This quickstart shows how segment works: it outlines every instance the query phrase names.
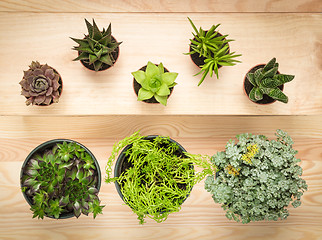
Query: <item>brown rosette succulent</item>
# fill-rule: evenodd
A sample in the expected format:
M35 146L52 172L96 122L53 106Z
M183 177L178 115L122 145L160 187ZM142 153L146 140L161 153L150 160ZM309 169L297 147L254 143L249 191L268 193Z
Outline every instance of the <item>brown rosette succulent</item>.
M42 65L37 61L32 61L29 70L24 71L24 75L22 80L19 84L21 85L22 89L21 94L27 98L26 105L49 105L52 103L58 103L61 91L61 83L62 83L60 75L51 67L46 64Z

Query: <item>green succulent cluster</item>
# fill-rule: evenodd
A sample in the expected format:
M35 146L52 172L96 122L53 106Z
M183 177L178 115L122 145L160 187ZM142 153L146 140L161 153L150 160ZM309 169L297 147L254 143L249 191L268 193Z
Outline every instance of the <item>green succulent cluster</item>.
M190 39L190 44L192 51L186 54L193 54L198 53L200 58L201 57L207 58L204 61L204 65L201 66L201 71L194 75L196 76L202 73L202 77L198 84L198 87L203 81L209 72L210 76L211 78L215 72L217 79L219 78L218 71L219 66L233 66L239 61L234 58L241 56L241 54L235 54L235 52L230 53L228 43L235 40L230 39L226 39L229 35L220 35L216 30L220 24L214 25L207 31L203 30L200 26L199 31L198 30L190 18L188 18L195 32L196 33L192 33L195 39Z
M259 101L263 99L263 95L265 94L274 99L280 101L284 103L288 103L288 98L278 87L284 84L293 80L295 76L293 75L278 74L278 63L276 62L276 58L272 58L264 67L258 69L253 73L247 73L246 77L247 77L248 81L253 85L253 87L249 94L250 99L255 102Z
M300 200L304 190L307 190L307 183L300 177L302 174L302 168L296 164L301 161L294 156L298 152L292 148L293 142L290 136L285 132L281 130L276 131L277 140L269 140L263 135L242 134L237 136L238 142L236 143L231 140L227 143L225 151L219 152L212 157L212 162L216 165L219 170L216 177L212 176L208 176L205 182L205 189L212 194L214 201L221 204L226 213L227 219L233 219L238 222L247 223L251 221L286 219L290 212L286 209L291 201L294 207L300 206Z
M98 178L94 161L90 155L79 145L73 142L64 142L61 144L57 144L51 149L47 150L42 154L34 154L23 169L22 181L22 188L25 193L32 201L31 209L34 213L33 218L37 217L43 219L44 216L48 216L58 218L64 213L73 213L78 218L82 213L86 215L93 213L94 218L101 213L104 206L100 206L100 201L98 197L98 190L96 186L98 182Z
M139 70L132 73L136 82L138 82L141 86L138 93L138 101L141 101L153 98L154 97L156 101L166 106L168 97L170 94L170 89L176 85L175 80L178 74L174 72L165 72L162 62L157 66L149 61L145 71Z
M73 50L79 51L79 56L73 61L82 60L89 64L94 66L95 71L99 71L104 63L108 65L113 66L115 61L112 54L122 42L118 42L113 39L111 33L111 23L105 31L104 27L102 32L99 30L93 18L93 24L91 24L85 19L88 31L88 35L85 35L85 39L80 39L70 38L80 45L73 48Z
M183 202L189 194L193 186L207 175L213 171L213 170L208 158L198 155L194 155L183 152L176 143L171 141L168 137L157 136L149 139L145 136L134 133L133 135L120 141L114 145L107 167L107 175L106 182L117 181L120 186L124 201L132 208L133 212L137 214L140 224L143 224L146 217L152 218L157 222L161 222L165 221L170 213L179 211ZM131 144L131 146L125 153L127 161L131 166L118 177L114 178L111 177L111 165L119 151L124 147ZM204 170L195 174L193 163L199 166L203 166Z

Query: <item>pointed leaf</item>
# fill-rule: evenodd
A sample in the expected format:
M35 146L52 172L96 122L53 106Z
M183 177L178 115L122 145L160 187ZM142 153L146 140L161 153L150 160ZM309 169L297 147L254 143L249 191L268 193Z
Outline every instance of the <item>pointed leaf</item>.
M281 85L291 81L296 77L294 75L278 74L274 76L276 77L275 78L279 80L280 84Z
M89 36L92 38L93 28L93 26L85 19L86 24L88 31Z
M263 78L273 78L274 76L277 72L278 68L276 67L275 67L271 69L265 72L264 71Z
M98 28L93 18L93 28L92 32L93 30L92 38L97 41L98 41L102 38L102 34Z
M248 81L254 86L256 86L256 83L254 77L254 73L247 73L246 78L247 76Z
M89 54L89 63L92 64L99 58L97 56L93 54Z
M101 56L100 61L108 65L113 66L113 61L110 56L109 54L104 54L106 55Z
M146 78L145 72L141 70L137 70L139 71L133 72L131 73L137 82L142 85L143 82Z
M273 58L264 66L263 71L265 72L273 68L275 64L276 60L276 58Z
M99 71L100 70L103 63L100 61L96 61L93 63L95 71Z
M160 88L156 93L157 95L162 96L167 96L171 93L170 92L168 85L165 83L163 83Z
M154 76L159 74L159 70L157 66L151 62L149 61L147 65L146 72L145 70L147 78L150 78Z
M269 96L276 100L280 101L284 103L287 103L288 101L288 97L278 88L274 88L276 89L272 89L268 94L268 96Z
M167 105L167 98L169 97L165 96L154 95L155 99L160 103L165 106Z
M263 95L259 88L255 88L254 97L256 100L257 101L262 100L263 99Z
M141 87L138 93L138 101L140 101L152 98L153 96L153 92L147 90L142 88Z
M166 83L168 85L169 85L173 84L178 75L178 73L172 72L167 72L161 75L162 79L162 81Z
M255 93L255 92L257 88L255 87L253 88L252 89L249 94L249 98L254 102L256 102Z

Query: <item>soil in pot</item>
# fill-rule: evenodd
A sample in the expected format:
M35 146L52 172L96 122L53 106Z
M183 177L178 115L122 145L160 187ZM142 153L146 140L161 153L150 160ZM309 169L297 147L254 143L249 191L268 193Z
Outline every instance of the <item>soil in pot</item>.
M115 167L114 173L115 177L119 177L122 173L133 167L133 164L128 161L128 157L125 154L126 151L132 147L132 143L123 149L118 158ZM170 140L171 142L175 142L179 147L179 149L174 152L174 156L175 155L180 158L184 158L185 156L183 152L187 151L179 144L175 141L171 139ZM120 185L116 180L115 184L118 192L121 198L124 200L123 194L121 192L120 188L122 188L122 182ZM184 184L177 183L178 188L186 190L185 189L188 187ZM145 139L152 141L154 141L152 140L158 136L152 135L151 136L147 136ZM185 201L188 196L186 196L186 198L181 199L180 204L181 204ZM166 209L159 208L159 212L164 212ZM145 176L141 177L141 181L144 182L144 177ZM192 164L191 166L192 170L194 168ZM166 145L161 145L162 148Z
M253 88L253 86L249 81L245 75L244 82L244 88L245 94L246 94L248 98L250 92ZM276 100L272 98L265 94L264 95L262 100L253 103L255 103L263 105L267 104L274 103ZM264 64L260 64L260 65L255 66L247 72L249 73L253 73L257 70L264 67L265 66ZM279 86L278 87L282 92L284 88L284 85ZM278 74L280 73L278 72L277 72ZM251 99L250 100L253 102Z
M138 93L141 87L142 87L141 84L138 83L135 79L134 77L133 80L133 87L136 94L138 97ZM160 103L154 98L156 97L152 97L152 98L144 100L143 101L143 102L150 103ZM168 99L172 93L174 87L170 87L172 88L169 88L170 92L169 97L168 95ZM146 65L139 69L140 70L145 71L147 66ZM165 68L164 68L164 72L170 72ZM157 66L158 66L158 64L154 64Z
M50 151L57 144L61 144L64 142L70 143L73 142L81 146L91 157L94 161L95 166L96 170L94 173L97 180L96 187L98 191L100 190L101 182L101 174L99 165L96 159L89 149L88 149L83 145L75 141L67 139L55 139L43 143L38 146L30 152L28 156L26 158L22 166L20 174L20 184L22 189L22 179L25 174L24 170L26 166L30 159L37 155L43 156L46 152ZM70 218L75 216L73 212L65 212L60 214L59 219L65 219ZM22 191L23 195L25 199L30 206L34 205L34 200L33 202L32 196L27 195L26 192ZM52 216L46 215L44 216L55 219L57 219ZM26 191L28 190L27 188Z
M195 54L190 54L191 59L195 65L199 67L200 69L201 67L201 66L205 64L206 57L200 56L199 57L199 53L193 53ZM216 36L214 37L218 37L223 35L217 32ZM191 43L189 46L190 46L189 48L189 52L192 52L193 51L191 47ZM218 69L222 67L222 65L218 65ZM230 52L230 48L228 46L228 53ZM197 39L193 38L194 41L197 41L195 40ZM207 30L206 33L208 32ZM227 42L226 44L228 44Z
M116 62L118 58L120 49L119 46L115 49L116 50L111 53L114 60L115 60L113 65L110 65L103 63L101 67L98 71L103 71L108 69L113 66ZM80 61L84 67L85 67L91 70L95 71L94 66L93 64L89 64L89 62L85 60L80 60ZM112 39L116 42L116 40L112 35ZM78 55L80 54L78 51Z

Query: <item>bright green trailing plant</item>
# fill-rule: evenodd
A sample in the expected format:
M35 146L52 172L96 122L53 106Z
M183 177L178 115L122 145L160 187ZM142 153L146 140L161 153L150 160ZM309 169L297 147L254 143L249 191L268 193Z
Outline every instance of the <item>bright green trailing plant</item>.
M194 184L200 181L215 170L210 163L208 156L195 155L187 153L182 153L176 143L170 141L168 137L157 136L152 140L146 139L146 136L142 136L137 132L115 144L114 146L106 168L107 176L106 183L117 181L120 186L125 203L131 207L134 213L136 213L141 225L146 217L150 217L157 222L161 222L165 221L170 213L179 211L183 202L189 194ZM111 166L117 155L120 150L129 144L133 145L125 153L127 161L131 166L118 177L111 178ZM203 171L196 173L193 168L193 164L203 167Z
M165 106L167 105L167 99L170 94L170 88L174 87L177 83L174 82L177 77L178 73L172 72L165 72L162 62L157 66L149 61L145 71L140 70L131 73L135 79L141 86L138 93L138 101L146 100L154 97L157 101Z
M70 38L80 45L73 48L73 50L79 51L79 56L73 61L82 60L89 64L94 66L95 71L99 71L104 63L108 65L113 66L115 61L112 54L122 42L118 42L113 39L111 33L111 23L106 30L103 27L103 32L99 30L93 18L93 24L91 24L85 19L88 31L88 35L85 35L85 39L80 39Z
M36 154L31 158L23 169L22 184L22 189L28 197L32 199L33 204L30 209L34 212L33 218L37 217L43 219L44 216L50 216L55 218L59 218L61 214L73 212L78 219L82 212L85 216L92 212L94 218L101 213L104 206L100 205L100 201L98 197L98 190L96 187L98 179L95 173L96 168L92 157L79 145L75 143L71 143L63 142L62 144L58 144L50 150L46 150L42 155Z
M276 58L272 58L264 67L258 69L253 73L247 73L246 77L247 77L248 81L253 85L253 87L249 94L250 99L255 102L259 101L263 99L263 95L265 94L276 100L286 103L288 102L288 98L278 87L284 84L293 80L295 76L293 75L278 74L278 63L276 62Z
M301 205L300 199L305 189L307 191L307 183L300 177L302 174L302 168L296 164L301 161L294 156L298 152L292 148L293 142L290 136L285 132L281 130L276 131L277 140L269 140L263 135L242 134L237 136L238 141L236 144L232 139L227 143L225 151L219 152L212 157L212 162L217 166L218 170L217 176L208 176L205 182L205 189L211 193L215 202L222 204L222 208L226 211L226 217L242 223L248 223L252 221L271 220L286 219L289 214L287 208L291 202L295 208Z
M235 52L229 53L229 49L228 42L235 41L231 39L226 39L227 35L220 35L216 30L220 24L214 25L207 31L203 30L200 26L199 31L198 30L190 18L188 18L195 32L196 33L192 33L195 39L190 39L191 44L190 44L192 51L186 54L193 54L198 53L200 58L201 57L207 58L204 60L205 64L201 66L201 71L194 75L196 75L203 73L201 79L198 84L198 87L203 81L209 72L211 78L215 72L217 79L219 78L218 71L219 66L232 66L241 61L233 59L242 55L240 54L235 54Z

